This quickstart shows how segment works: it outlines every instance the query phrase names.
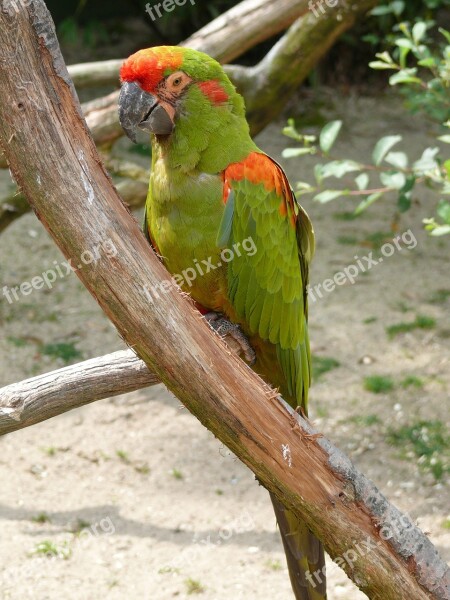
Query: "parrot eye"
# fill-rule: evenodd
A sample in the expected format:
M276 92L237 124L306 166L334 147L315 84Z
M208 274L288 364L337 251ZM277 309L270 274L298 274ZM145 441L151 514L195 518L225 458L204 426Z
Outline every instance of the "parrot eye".
M178 87L182 82L182 77L178 77L173 80L172 84L174 87Z

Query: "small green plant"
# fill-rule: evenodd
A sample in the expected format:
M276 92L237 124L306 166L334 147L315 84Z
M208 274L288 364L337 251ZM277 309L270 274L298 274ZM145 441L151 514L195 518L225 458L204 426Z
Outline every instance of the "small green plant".
M175 479L180 480L184 479L184 475L183 474L179 469L175 468L173 468L171 472L171 474Z
M36 523L42 524L51 522L51 520L49 516L45 513L43 512L31 518L31 520Z
M129 456L127 452L123 450L119 449L120 450L116 450L116 456L123 462L127 464L131 463L130 462Z
M436 325L436 321L431 317L424 315L418 315L414 322L403 322L391 325L386 328L386 331L389 337L392 338L399 334L403 333L410 332L417 329L433 329Z
M375 323L378 319L378 317L376 317L372 316L374 317L369 317L363 320L363 323L366 324L370 324Z
M364 378L364 389L373 393L377 394L391 392L394 388L394 383L391 377L384 376L378 375L372 375Z
M50 456L55 456L57 452L57 448L53 446L49 446L51 447L45 447L40 449L47 455Z
M418 388L422 388L424 385L424 383L422 379L416 376L411 375L406 377L401 381L400 385L404 388L406 389L412 387Z
M275 560L268 560L266 563L266 567L271 570L275 571L279 571L283 569L282 563L277 559L273 559Z
M378 425L382 423L381 419L376 415L371 414L367 415L359 415L351 417L347 420L358 425L363 426L369 426Z
M141 474L146 475L150 473L150 468L148 464L149 463L143 462L141 463L136 463L134 466L135 471Z
M41 353L54 358L61 358L66 365L73 360L77 359L82 357L82 353L76 348L74 343L61 342L63 343L56 343L46 344L42 346Z
M450 436L444 424L439 421L426 421L422 420L410 425L403 426L398 429L389 429L387 438L389 443L402 449L403 456L407 457L407 451L410 450L418 459L418 463L422 469L426 470L431 472L436 480L442 479L443 475L450 472Z
M164 566L166 567L161 567L158 571L159 574L173 574L171 573L180 574L180 572L181 572L179 568L177 568L169 566Z
M186 591L188 595L195 594L199 594L204 592L205 590L204 586L197 580L191 579L193 578L189 578L185 580Z
M358 239L354 236L345 235L341 235L336 238L336 240L339 244L344 245L357 245L358 243Z
M74 535L79 535L83 530L88 529L91 525L89 522L81 518L77 518L75 522L71 525L70 530Z
M313 379L319 379L323 375L328 372L340 366L340 363L336 359L329 357L322 357L315 355L312 358L312 363Z
M431 296L428 301L433 304L443 304L447 302L447 301L450 297L450 290L448 289L439 289L434 292Z
M49 540L43 540L37 544L31 554L36 555L45 556L49 558L58 558L62 559L67 560L71 557L72 552L68 545L67 541L61 544L57 544Z

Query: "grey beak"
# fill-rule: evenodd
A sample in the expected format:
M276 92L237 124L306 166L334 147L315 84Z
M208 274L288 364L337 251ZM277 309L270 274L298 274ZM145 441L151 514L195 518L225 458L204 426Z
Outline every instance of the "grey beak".
M151 94L142 90L139 85L134 82L123 82L119 97L119 120L122 127L129 138L135 143L137 142L136 134L138 129L151 132L157 135L169 135L173 130L174 125L166 110L159 104L157 98Z

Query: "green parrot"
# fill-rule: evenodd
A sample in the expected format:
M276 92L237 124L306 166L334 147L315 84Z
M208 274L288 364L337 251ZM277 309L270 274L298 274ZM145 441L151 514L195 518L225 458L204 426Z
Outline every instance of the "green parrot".
M243 100L219 64L206 54L187 48L163 46L140 50L126 60L121 69L121 90L119 100L119 119L126 133L135 142L138 129L151 133L152 167L146 207L144 231L151 244L180 287L189 294L210 323L244 358L263 379L280 391L286 401L306 412L311 373L307 318L307 289L309 264L314 252L314 232L307 214L299 205L281 167L257 147L250 135ZM323 546L307 528L275 498L271 495L286 555L292 586L297 600L322 600L326 598Z

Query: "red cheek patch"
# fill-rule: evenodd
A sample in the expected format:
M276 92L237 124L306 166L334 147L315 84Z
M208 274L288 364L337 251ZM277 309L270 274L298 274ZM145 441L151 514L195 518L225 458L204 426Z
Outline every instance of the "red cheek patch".
M216 80L201 82L198 86L204 95L215 105L219 105L224 103L228 101L229 97L225 91L220 83Z

